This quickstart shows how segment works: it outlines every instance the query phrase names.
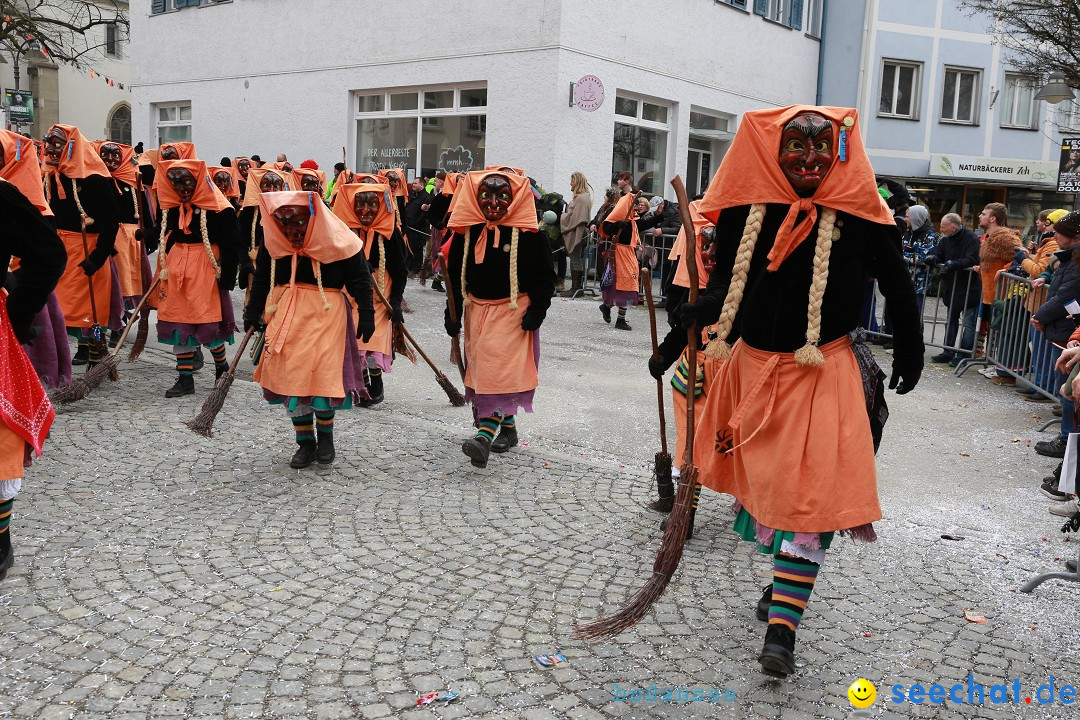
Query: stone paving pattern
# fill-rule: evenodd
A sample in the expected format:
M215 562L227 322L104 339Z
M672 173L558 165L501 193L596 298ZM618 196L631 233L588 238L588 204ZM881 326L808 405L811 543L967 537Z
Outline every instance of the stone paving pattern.
M1036 489L1054 462L1035 456L1027 442L1040 438L1032 407L974 373L961 377L930 367L914 394L889 399L893 412L879 460L884 519L875 545L838 541L829 555L799 636L799 672L783 683L760 674L756 660L764 630L752 610L772 567L730 532L730 499L705 492L696 530L668 592L639 626L608 642L574 640L571 626L614 610L639 588L654 562L660 516L641 507L651 498L651 458L657 447L654 385L644 368L649 333L644 310L631 311L631 334L603 325L593 301L556 301L545 325L537 414L518 419L524 445L476 471L458 449L470 430L469 410L450 407L427 367L398 362L387 382L387 402L375 409L338 413L336 464L297 472L287 468L294 447L289 422L247 381L238 379L208 441L181 424L196 413L211 385L210 367L197 374L197 395L167 402L162 393L174 380L170 356L154 346L115 383L60 411L46 453L29 472L12 527L17 563L0 589L0 718L411 718L776 718L790 720L850 717L847 686L860 675L878 684L879 701L861 717L1069 717L1070 707L887 704L891 684L962 682L970 673L987 686L1017 677L1027 686L1080 681L1071 670L1077 650L1075 587L1048 582L1029 597L1015 592L1027 577L1059 566L1079 545L1065 542ZM730 688L736 700L717 704L612 701L612 684ZM413 332L461 388L446 355L439 294L410 285ZM453 705L416 707L417 696L443 689L461 693ZM532 655L565 653L568 665L541 670ZM988 624L965 622L965 607L985 612Z

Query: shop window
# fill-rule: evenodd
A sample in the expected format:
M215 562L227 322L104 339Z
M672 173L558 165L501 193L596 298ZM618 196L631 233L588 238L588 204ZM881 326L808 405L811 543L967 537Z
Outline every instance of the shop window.
M192 110L190 101L155 104L156 127L159 145L164 143L175 142L190 142L192 135Z
M449 88L443 87L427 89L357 92L356 99L355 169L360 172L372 172L391 167L404 167L410 179L418 175L429 177L439 170L450 172L466 172L484 167L485 159L487 88Z
M1039 80L1031 76L1020 74L1005 74L1004 100L1002 106L1001 127L1017 129L1036 129L1038 107L1034 97Z
M941 122L968 124L977 124L977 99L979 95L979 88L980 72L976 70L946 67L944 75L941 114Z
M879 116L907 119L918 119L917 97L921 64L886 60L883 63L881 87L879 101Z
M670 110L670 106L661 102L632 97L625 94L616 94L616 110L617 120L614 127L613 144L612 176L623 170L630 171L634 177L634 187L647 196L664 195L666 178L665 172Z

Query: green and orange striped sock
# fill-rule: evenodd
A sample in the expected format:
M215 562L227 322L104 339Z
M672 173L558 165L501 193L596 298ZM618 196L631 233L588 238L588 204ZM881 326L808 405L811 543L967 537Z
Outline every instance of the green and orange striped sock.
M820 567L817 563L785 553L775 555L772 599L768 619L769 624L783 624L794 631L798 629L814 586Z
M176 366L178 373L182 376L193 376L194 351L190 352L178 353L176 355Z
M494 439L500 426L500 416L496 415L487 417L480 419L476 437L485 439L490 444Z
M619 306L618 309L618 319L625 320L627 312L627 306Z
M501 429L512 430L516 428L516 419L514 414L504 415L501 421L500 425Z
M221 343L215 347L209 347L210 352L217 368L226 368L228 365L226 357L226 351L225 344Z
M321 435L333 433L334 422L335 414L335 410L323 411L316 410L314 413L317 433Z
M315 432L313 422L313 414L307 414L291 418L295 433L296 441L298 444L311 443L315 443Z

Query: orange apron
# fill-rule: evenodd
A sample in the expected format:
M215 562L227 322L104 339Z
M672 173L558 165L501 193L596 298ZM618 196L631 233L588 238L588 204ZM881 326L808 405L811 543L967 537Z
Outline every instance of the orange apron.
M676 445L672 463L681 469L684 464L686 446L687 412L687 396L672 387L672 400L676 430ZM697 355L697 362L699 366L704 368L704 381L702 385L702 393L695 400L694 412L695 420L695 427L699 429L711 383L719 370L721 362L704 355L703 348L699 348ZM684 350L679 362L685 357L688 351Z
M639 289L639 277L640 269L634 246L629 245L615 244L615 290L620 291L637 293Z
M62 311L65 317L65 325L70 328L90 328L96 322L105 328L109 324L112 295L112 280L111 269L108 262L92 276L92 282L97 313L94 319L90 298L90 284L84 271L77 264L86 259L88 253L84 250L82 233L63 230L57 230L58 235L65 245L68 258L68 262L55 290ZM87 247L92 248L96 245L97 234L86 233Z
M393 345L393 333L392 320L389 312L378 296L374 289L375 277L378 273L377 268L372 271L372 296L375 324L375 331L367 342L357 339L358 350L381 353L388 357L392 357ZM392 286L392 279L387 275L384 296L389 298ZM357 306L354 300L350 299L354 316L354 321L358 322L358 313Z
M168 277L159 284L158 320L162 321L189 324L220 323L222 319L221 298L216 278L203 244L175 243L166 255L165 264ZM211 245L215 258L219 258L219 249Z
M860 373L846 336L820 347L827 361L820 369L796 366L793 353L772 353L751 348L739 339L729 360L721 363L717 374L712 380L694 445L694 458L704 487L733 495L758 522L773 529L796 532L824 532L853 528L882 519L876 484L873 445Z
M498 300L483 300L470 295L471 303L465 310L464 327L464 350L467 362L465 384L479 395L511 394L535 390L538 385L538 376L534 354L534 332L522 330L521 321L529 305L528 295L518 295L518 310L509 309L509 298Z
M330 308L325 309L317 286L299 283L294 286L276 286L267 305L275 303L279 306L266 327L264 351L253 378L265 389L282 396L344 398L343 374L348 306L345 297L339 290L324 289Z
M24 478L24 466L27 448L27 442L19 435L0 421L0 481L7 480L20 479Z
M135 232L139 226L132 224L120 224L116 237L115 244L116 255L114 257L117 264L121 294L124 298L141 297L144 293L142 271L142 250L141 245L135 238Z

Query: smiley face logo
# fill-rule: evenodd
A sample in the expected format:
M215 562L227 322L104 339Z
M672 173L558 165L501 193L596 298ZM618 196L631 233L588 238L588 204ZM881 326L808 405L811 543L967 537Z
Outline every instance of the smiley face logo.
M859 678L848 688L848 696L849 700L854 707L860 709L864 709L870 707L876 699L876 688L872 683L863 678Z

